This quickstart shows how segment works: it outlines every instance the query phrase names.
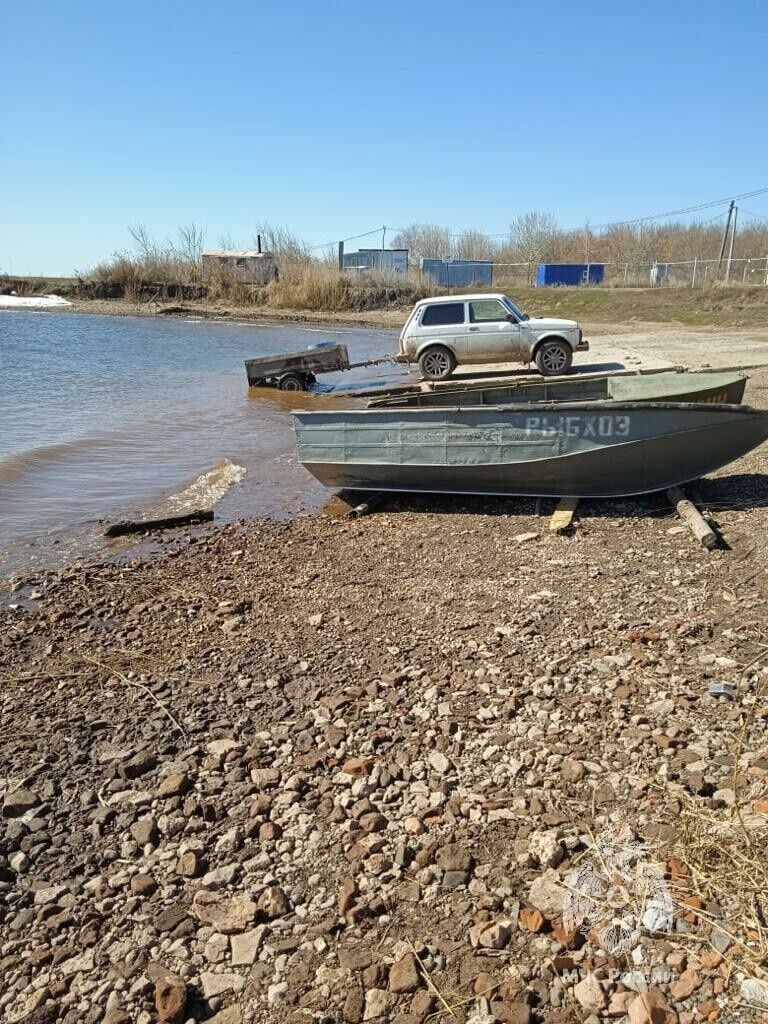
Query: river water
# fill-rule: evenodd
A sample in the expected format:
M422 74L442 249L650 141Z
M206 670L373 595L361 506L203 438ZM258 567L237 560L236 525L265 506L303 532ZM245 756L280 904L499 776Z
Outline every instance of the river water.
M231 519L246 515L285 517L318 508L329 495L296 462L291 408L334 407L354 401L338 393L346 389L404 381L405 369L393 363L320 377L321 395L247 388L243 359L301 349L318 342L338 340L347 344L352 362L381 357L396 351L396 335L391 331L313 328L303 324L253 325L15 311L0 313L0 577L60 563L74 555L102 552L103 521L151 513L189 510L216 501L217 518Z

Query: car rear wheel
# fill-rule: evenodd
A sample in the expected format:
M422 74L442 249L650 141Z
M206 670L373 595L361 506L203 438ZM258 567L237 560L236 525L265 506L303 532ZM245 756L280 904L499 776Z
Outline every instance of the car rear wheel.
M571 367L573 355L571 348L565 341L553 339L543 342L537 351L535 358L536 364L542 375L551 376L567 373Z
M450 377L456 367L456 359L450 350L442 346L433 346L426 349L419 358L419 368L423 377L429 380L444 380Z

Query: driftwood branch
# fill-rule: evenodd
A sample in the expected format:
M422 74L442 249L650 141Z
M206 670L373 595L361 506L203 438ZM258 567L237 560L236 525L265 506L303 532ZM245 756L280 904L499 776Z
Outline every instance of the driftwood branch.
M142 520L130 520L120 521L109 525L105 531L105 537L115 537L130 534L157 530L172 529L188 525L212 521L214 517L214 510L198 510L183 514L152 519Z
M670 487L666 492L668 499L675 507L680 518L691 531L694 536L706 549L711 550L717 546L717 535L692 502L687 498L680 487Z

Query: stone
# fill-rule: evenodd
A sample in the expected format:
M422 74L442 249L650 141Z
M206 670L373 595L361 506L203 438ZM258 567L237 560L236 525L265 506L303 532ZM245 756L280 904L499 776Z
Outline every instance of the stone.
M268 821L261 824L259 831L259 839L260 843L266 843L278 840L282 837L282 829L280 825L272 821Z
M417 1021L422 1022L432 1013L435 1005L435 1000L433 995L425 989L420 989L414 995L410 1003L409 1012Z
M245 893L240 893L230 896L213 891L201 889L196 892L191 907L191 914L204 924L208 924L225 934L230 934L245 931L248 926L254 923L258 909L256 903Z
M441 888L448 890L456 888L467 883L469 875L467 871L445 871L441 883Z
M284 1001L288 991L288 982L278 982L270 985L267 990L267 1003L271 1006L276 1006L280 1004Z
M148 751L142 751L118 765L118 774L121 779L128 781L136 779L154 769L157 765L157 757L152 753Z
M17 874L25 872L29 866L30 862L28 857L23 851L19 850L11 855L8 862L11 869Z
M157 931L162 933L167 932L172 932L189 917L187 910L179 905L173 905L165 908L157 914L154 920L154 925Z
M156 845L158 837L157 823L153 817L144 817L133 823L130 827L130 832L137 844L142 847L148 844Z
M561 768L561 775L566 782L576 783L582 781L586 774L586 769L582 763L572 758L565 758L562 763Z
M472 858L470 853L462 844L456 843L449 843L439 848L435 858L437 864L445 871L453 871L468 872L472 864Z
M350 1024L358 1024L363 1018L365 1003L365 999L362 989L357 986L353 986L347 993L342 1009L342 1019Z
M203 993L206 999L231 991L240 992L245 986L246 981L244 977L233 972L221 973L202 971L200 975L200 982Z
M475 925L470 930L470 941L473 946L489 949L502 949L508 944L510 936L510 927L506 922L490 921Z
M186 773L174 773L166 776L162 779L156 791L155 796L160 799L165 799L185 795L192 787L191 781Z
M566 854L555 829L550 831L535 833L529 838L528 853L533 862L544 867L555 868L561 863Z
M414 954L410 951L394 963L390 968L388 988L390 992L399 994L413 991L419 987L420 979L417 962Z
M338 905L338 911L339 917L345 917L352 908L354 904L357 893L357 887L354 879L350 877L346 877L342 881L339 888Z
M341 769L342 772L355 778L361 778L368 775L372 766L372 759L363 757L353 757L346 760Z
M768 1009L768 982L759 979L751 978L747 978L742 981L740 989L740 995L742 1000L750 1006L756 1006L764 1009Z
M206 1024L243 1024L243 1012L242 1007L238 1004L233 1004L217 1013L206 1020Z
M544 923L544 916L537 908L531 907L526 907L521 909L519 916L520 925L527 930L536 933L542 930Z
M498 999L494 999L491 1003L491 1009L494 1019L502 1024L530 1024L531 1016L531 1007L526 1003L518 1000Z
M8 818L20 817L40 804L40 798L32 791L24 788L20 788L9 794L5 798L2 810L2 816Z
M534 880L529 889L529 903L538 910L548 919L552 919L562 913L567 891L560 883L560 877L555 870L549 869Z
M631 1024L665 1024L668 1010L668 1006L661 990L657 988L652 988L647 992L639 993L629 1004L627 1010Z
M201 854L196 851L190 850L181 855L178 860L176 866L176 873L181 876L193 878L197 877L203 873L205 869L205 862Z
M253 767L250 772L252 782L260 789L265 789L277 786L280 781L280 770L270 767L265 768Z
M606 996L596 976L590 972L576 984L573 990L573 995L582 1007L590 1013L597 1013L603 1010L607 1005Z
M113 1007L107 1011L102 1019L101 1024L133 1024L131 1016L119 1007Z
M148 874L138 874L131 877L130 884L130 890L132 895L144 897L152 895L158 888L157 883L152 875Z
M451 769L452 765L446 755L439 751L431 751L428 757L429 764L435 772L441 775L447 774Z
M155 1005L159 1021L169 1024L183 1024L185 1018L184 1014L187 998L186 984L182 978L174 975L168 975L155 981Z
M687 968L670 986L670 992L675 999L682 1000L687 998L702 985L703 979L693 968Z
M270 886L260 895L257 906L259 911L266 915L268 919L273 919L281 917L290 912L290 903L284 891L279 886Z
M255 964L258 953L268 929L265 924L242 934L231 935L231 962L233 966L243 966Z
M374 988L366 992L363 1017L364 1021L374 1020L379 1017L388 1017L396 1004L397 996L386 991L386 990Z
M628 1012L629 1003L636 999L636 993L632 991L619 991L611 994L606 1012L609 1017L624 1017Z

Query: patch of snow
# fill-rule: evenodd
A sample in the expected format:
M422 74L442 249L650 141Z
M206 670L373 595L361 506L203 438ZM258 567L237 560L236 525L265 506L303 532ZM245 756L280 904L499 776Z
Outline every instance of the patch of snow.
M32 296L0 295L0 308L42 308L65 307L72 306L71 302L55 294L40 296Z

